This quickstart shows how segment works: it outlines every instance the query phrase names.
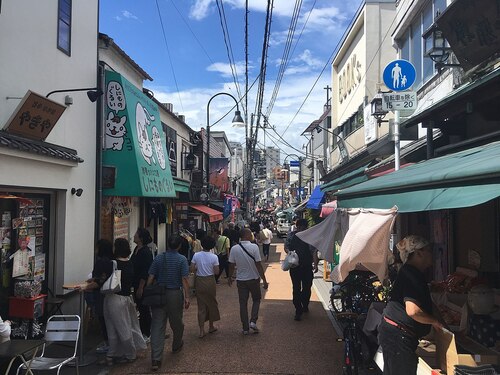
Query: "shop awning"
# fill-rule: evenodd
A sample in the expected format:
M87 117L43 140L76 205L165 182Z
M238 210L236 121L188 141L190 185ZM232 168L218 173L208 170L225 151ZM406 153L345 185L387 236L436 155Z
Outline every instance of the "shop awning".
M371 164L366 164L359 168L358 168L322 185L321 186L321 190L324 192L336 191L346 187L356 185L369 179L365 174L365 169Z
M320 209L321 207L322 202L324 201L324 197L325 193L321 190L321 185L317 185L314 189L312 193L306 206L306 208L313 209Z
M105 139L105 150L103 154L103 164L105 172L103 176L103 194L110 196L161 197L176 197L176 192L166 151L164 134L157 104L150 99L139 89L119 74L111 71L106 71L106 94Z
M189 193L190 186L190 182L185 180L180 179L175 177L173 177L173 181L175 190L176 192Z
M390 208L396 205L399 213L468 207L484 203L500 196L500 142L494 142L483 146L477 147L414 164L394 172L340 191L336 193L339 207L350 208L356 207L373 208Z
M207 206L199 204L191 204L188 206L204 214L208 215L209 219L209 222L214 222L223 220L223 216L222 212L213 209Z

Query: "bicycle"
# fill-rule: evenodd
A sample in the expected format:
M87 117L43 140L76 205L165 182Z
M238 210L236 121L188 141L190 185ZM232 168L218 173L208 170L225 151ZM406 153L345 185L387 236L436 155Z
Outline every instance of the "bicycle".
M342 283L334 285L330 293L330 303L334 313L351 312L355 312L359 314L367 312L369 307L372 302L384 301L386 297L383 291L383 287L378 281L377 276L365 271L351 271L346 279Z
M344 354L343 375L358 375L360 368L364 366L367 349L363 343L359 332L358 323L359 315L351 312L343 312L337 314L337 319L342 322L345 322L345 327L343 331L343 337L336 340L340 342L344 342Z

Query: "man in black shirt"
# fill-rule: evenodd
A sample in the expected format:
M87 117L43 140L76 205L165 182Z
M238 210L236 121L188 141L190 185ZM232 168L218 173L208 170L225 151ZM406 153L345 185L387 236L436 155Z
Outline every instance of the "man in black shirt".
M419 236L411 235L402 240L396 245L399 251L404 264L400 270L394 283L389 302L384 311L384 316L379 328L378 340L382 347L384 362L384 374L416 374L418 361L416 351L418 344L418 339L428 334L431 326L437 329L442 329L442 324L432 314L432 303L424 272L432 265L432 251L428 241Z
M285 251L295 251L299 258L299 266L290 269L290 276L292 281L293 293L293 303L295 307L295 320L300 321L303 313L307 313L310 300L312 283L314 277L314 273L318 271L318 261L317 250L313 248L295 235L296 233L306 229L308 225L307 220L303 219L299 219L296 224L297 230L291 233L288 238Z

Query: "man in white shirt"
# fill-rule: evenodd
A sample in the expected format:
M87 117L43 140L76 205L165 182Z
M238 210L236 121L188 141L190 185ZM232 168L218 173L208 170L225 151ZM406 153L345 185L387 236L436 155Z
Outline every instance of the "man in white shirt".
M264 228L261 232L262 234L262 238L263 254L267 261L269 260L270 246L271 242L273 238L273 234L271 230L270 229L270 224L266 223Z
M236 265L237 271L236 278L238 290L240 309L240 316L243 328L243 334L247 336L251 328L254 334L260 332L256 324L261 300L260 279L262 277L264 290L268 288L268 285L261 262L259 247L251 242L253 236L252 231L248 228L244 228L241 232L241 239L240 243L232 247L229 256L229 266L228 285L232 286L232 276ZM248 317L248 301L250 294L252 297L252 305L250 321Z

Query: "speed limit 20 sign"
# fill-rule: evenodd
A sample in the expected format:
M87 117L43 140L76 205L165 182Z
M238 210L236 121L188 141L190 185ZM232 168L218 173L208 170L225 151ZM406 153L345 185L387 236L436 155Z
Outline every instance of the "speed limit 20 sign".
M417 107L417 95L415 91L402 91L404 92L383 93L383 109L387 111L402 110L415 111Z

